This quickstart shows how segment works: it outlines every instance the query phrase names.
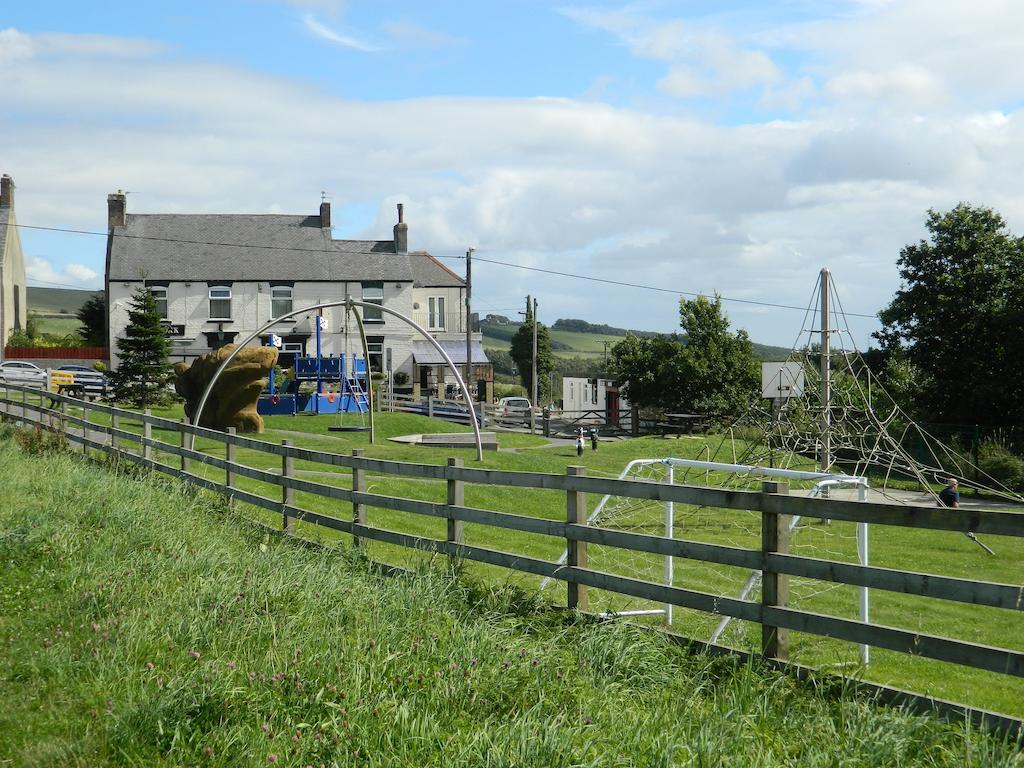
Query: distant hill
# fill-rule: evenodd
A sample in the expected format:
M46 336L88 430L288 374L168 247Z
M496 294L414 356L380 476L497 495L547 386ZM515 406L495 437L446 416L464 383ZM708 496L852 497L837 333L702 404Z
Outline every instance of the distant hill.
M97 291L27 286L27 305L29 311L33 311L40 315L67 315L74 316L80 308Z
M558 357L603 358L607 350L622 340L627 333L649 338L664 335L656 332L631 330L574 319L558 319L549 329L553 352ZM507 352L510 348L510 342L521 323L489 323L485 320L481 325L484 347ZM754 352L761 361L780 361L788 358L791 349L753 342Z

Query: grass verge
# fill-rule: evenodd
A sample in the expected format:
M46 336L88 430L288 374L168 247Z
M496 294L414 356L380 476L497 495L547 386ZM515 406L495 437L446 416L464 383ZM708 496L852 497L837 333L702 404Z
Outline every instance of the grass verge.
M302 546L267 534L226 510L219 500L179 484L124 470L105 470L55 449L29 457L7 438L0 438L0 499L0 597L5 607L0 619L0 765L241 765L504 766L835 765L1024 766L1013 746L975 731L875 706L870 700L812 689L755 666L688 653L634 628L617 624L594 624L546 611L537 600L509 587L480 587L435 565L410 578L375 577L357 555Z

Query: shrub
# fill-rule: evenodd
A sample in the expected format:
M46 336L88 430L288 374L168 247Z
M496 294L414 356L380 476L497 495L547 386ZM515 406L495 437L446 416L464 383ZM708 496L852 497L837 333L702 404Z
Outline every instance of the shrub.
M504 384L496 382L493 384L494 396L499 399L503 397L527 396L527 392L525 388L517 384Z
M20 448L26 453L32 455L40 455L58 453L67 449L67 441L62 431L52 432L38 424L31 428L20 429L15 431L15 439Z
M981 444L978 453L978 463L981 470L991 477L1011 489L1018 490L1024 488L1024 459L1014 454L1004 446L994 441L986 441Z
M406 385L409 381L410 377L405 371L399 371L394 373L393 377L393 381L396 386L402 386Z

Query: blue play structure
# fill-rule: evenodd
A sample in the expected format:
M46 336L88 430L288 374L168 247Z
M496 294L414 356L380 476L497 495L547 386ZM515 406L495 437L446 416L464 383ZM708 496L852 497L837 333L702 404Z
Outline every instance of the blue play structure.
M316 338L318 355L295 358L294 377L285 390L278 388L272 369L268 378L268 390L261 395L257 404L257 411L262 415L295 415L300 412L319 414L350 412L366 413L369 409L368 382L366 359L352 355L349 359L346 355L320 356L320 326L318 322ZM299 394L300 385L304 382L315 382L315 392Z

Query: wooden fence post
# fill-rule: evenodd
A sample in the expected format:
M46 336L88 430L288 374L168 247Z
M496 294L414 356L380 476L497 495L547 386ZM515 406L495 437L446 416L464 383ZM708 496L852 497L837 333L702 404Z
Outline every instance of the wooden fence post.
M770 571L767 567L767 554L771 552L787 553L789 549L789 532L790 516L762 511L762 607L787 607L789 597L789 576ZM762 621L762 652L764 657L784 660L788 658L789 646L789 630L772 626ZM767 481L762 484L763 493L789 495L789 482L779 482Z
M434 404L433 397L428 390L427 399L427 412L428 418L433 418L434 414Z
M568 489L567 494L567 523L581 525L586 524L587 516L586 493ZM569 608L584 611L589 610L589 603L586 585L578 584L570 580L567 584L567 604ZM566 564L570 567L587 568L587 547L586 542L567 538L567 557ZM585 475L585 467L579 466L567 466L566 471L567 475L571 477Z
M153 456L153 451L152 446L148 443L152 438L152 424L148 421L143 421L143 437L144 441L142 449L143 459L152 460ZM144 417L151 416L151 409L148 408L144 410Z
M282 530L289 534L294 533L294 519L289 516L285 507L294 505L294 489L283 484L281 490L282 512ZM282 460L281 475L283 479L291 478L294 473L294 458L287 454L282 454ZM288 440L283 440L281 444L285 449L291 447L292 442Z
M116 455L118 446L117 436L114 434L114 430L120 429L120 414L116 411L111 411L111 426L110 443L112 451L112 454Z
M87 402L83 400L82 407L82 417L83 421L82 428L82 451L84 456L88 458L90 455L90 450L88 444L88 440L90 439L89 418L89 410Z
M352 474L352 492L366 492L366 475L365 470L360 467L353 467ZM353 515L353 523L356 525L366 525L366 509L364 504L353 501L352 505ZM362 458L364 454L364 449L353 449L352 454L353 458ZM353 546L360 546L361 541L357 533L353 533Z
M447 505L452 506L464 506L465 501L464 492L464 481L448 478L447 483ZM464 524L462 520L454 519L450 514L447 518L447 541L457 549L463 542L464 534ZM463 466L463 459L450 457L447 462L449 468L458 468ZM451 555L453 561L457 555Z
M182 449L186 449L189 443L188 438L189 432L185 429L190 423L188 418L183 417L181 420L181 425L179 430L180 434L180 446ZM180 455L180 470L183 472L190 472L190 458L184 455Z
M227 464L225 471L225 483L227 491L226 495L229 508L232 503L232 495L231 491L234 484L234 473L231 466L235 461L236 447L233 442L225 441L225 456ZM233 438L236 433L236 427L227 427L227 435L228 439Z

